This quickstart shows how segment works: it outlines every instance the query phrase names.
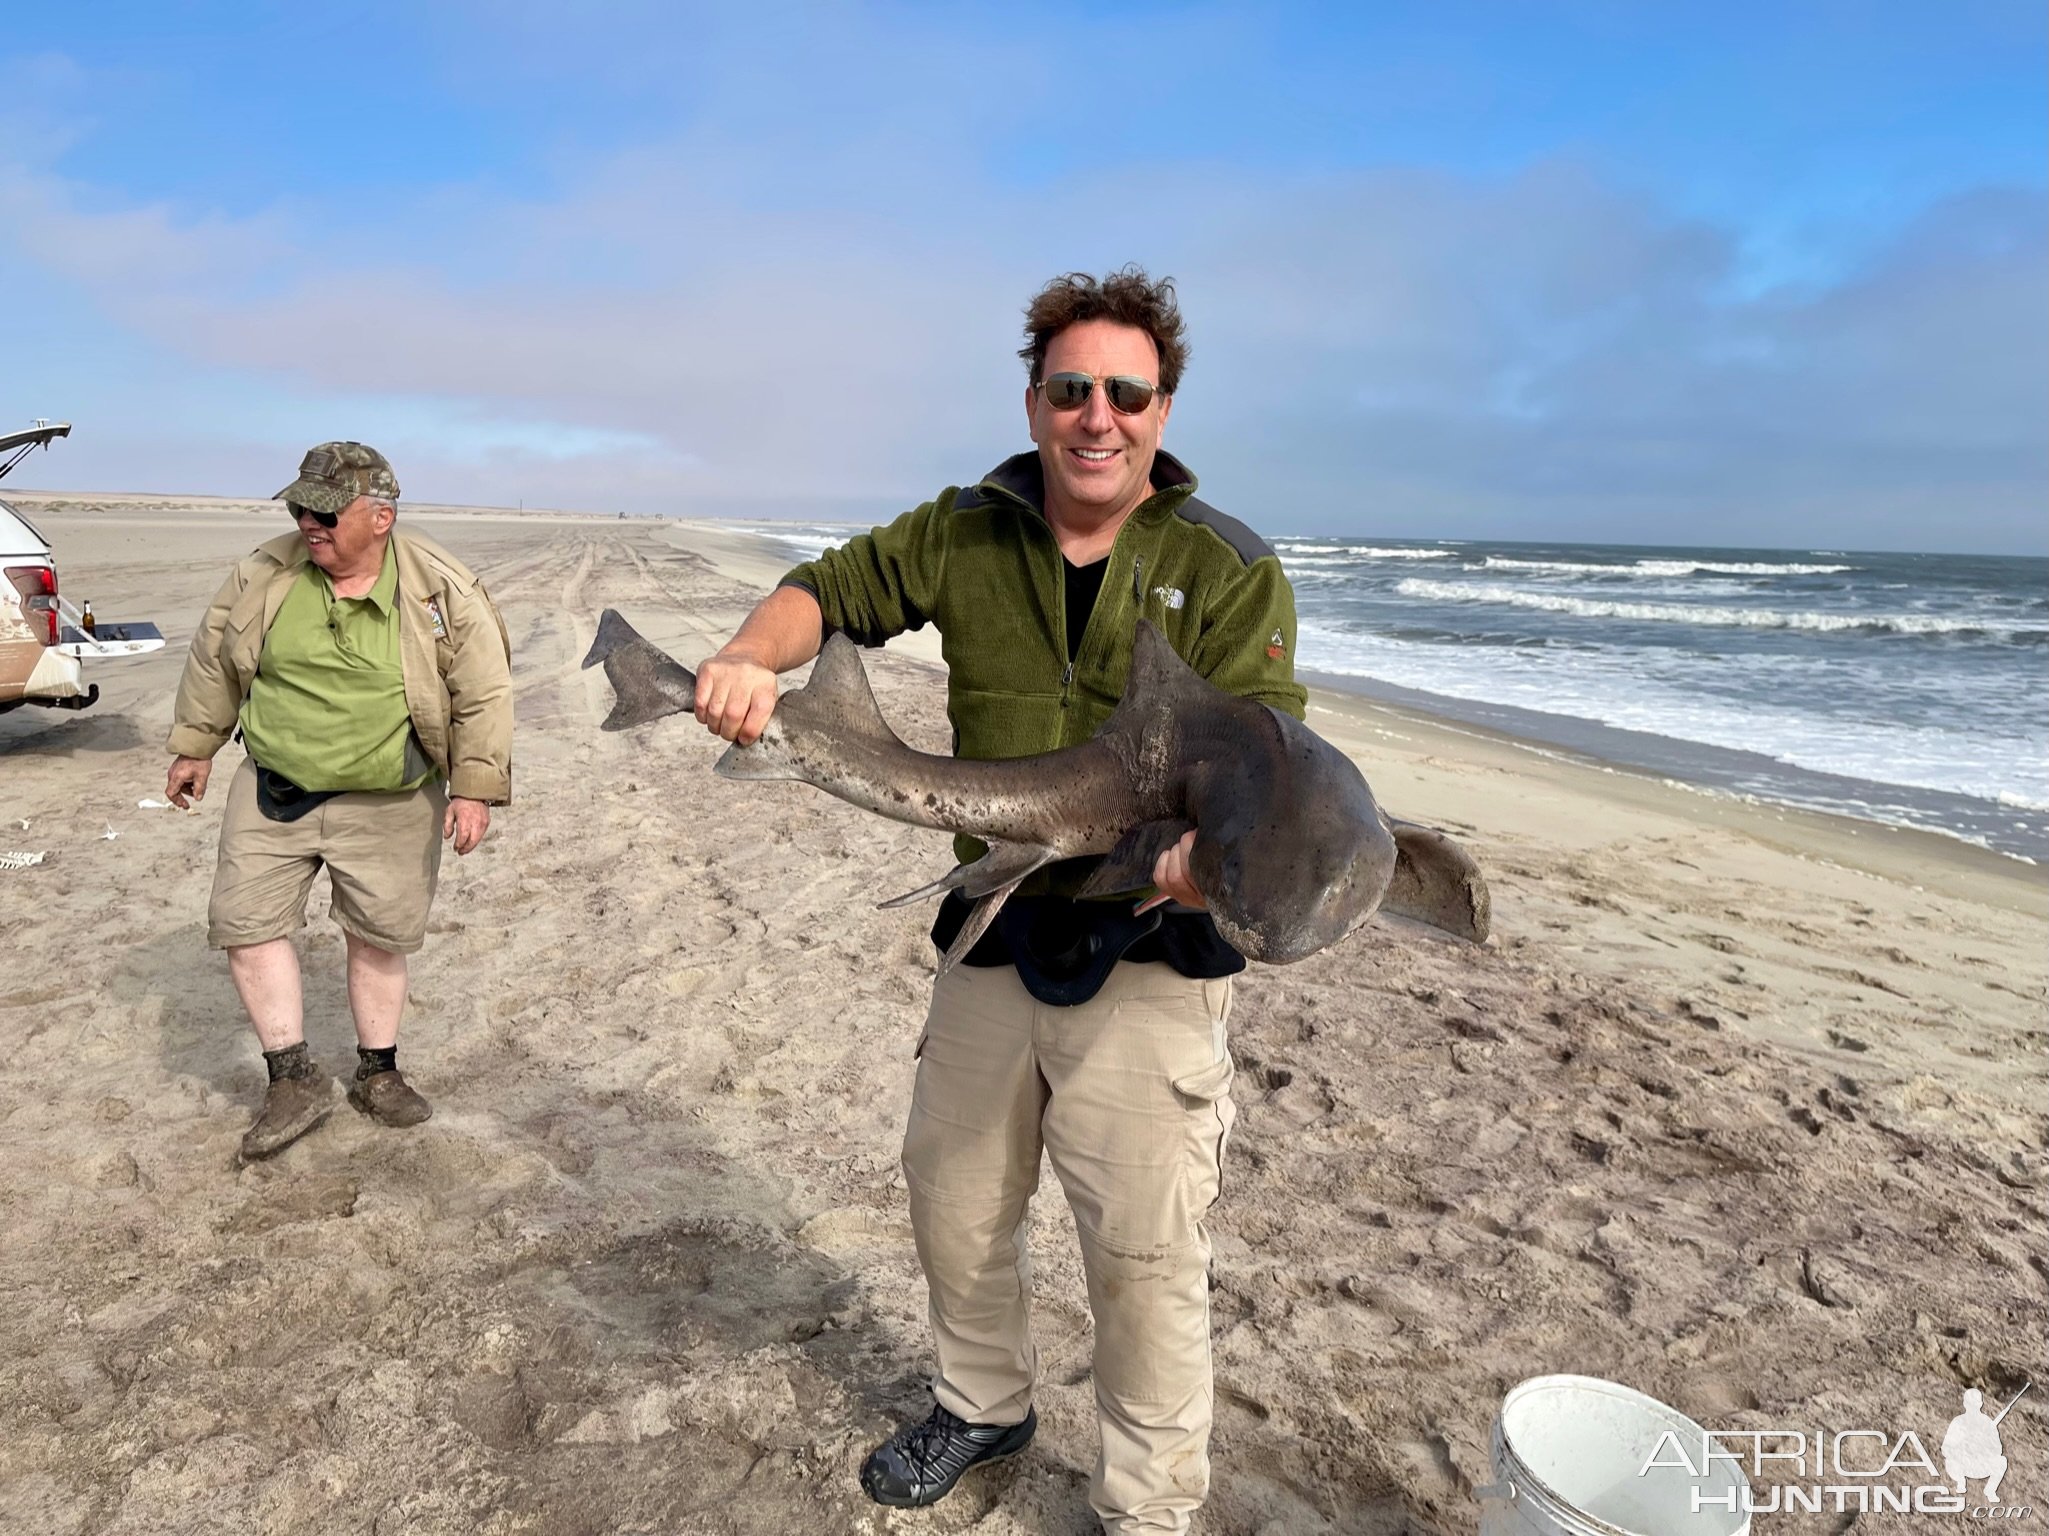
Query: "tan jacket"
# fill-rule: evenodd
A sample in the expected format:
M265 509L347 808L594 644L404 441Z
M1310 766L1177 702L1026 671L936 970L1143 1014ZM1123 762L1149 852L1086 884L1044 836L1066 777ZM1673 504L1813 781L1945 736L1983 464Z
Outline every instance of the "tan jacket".
M513 716L509 637L497 608L476 576L436 542L396 525L391 534L398 570L401 663L409 714L423 750L447 778L450 795L501 805L509 802ZM168 747L174 755L209 759L231 738L256 673L266 635L294 581L310 559L302 536L293 532L268 541L238 563L208 608L195 634L177 694ZM444 634L436 635L436 612Z

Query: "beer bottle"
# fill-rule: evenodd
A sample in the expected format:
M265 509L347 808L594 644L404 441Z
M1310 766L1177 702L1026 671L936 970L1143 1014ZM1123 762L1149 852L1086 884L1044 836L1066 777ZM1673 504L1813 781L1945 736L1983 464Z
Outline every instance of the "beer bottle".
M84 603L81 615L80 628L88 637L94 636L96 632L96 623L89 600Z

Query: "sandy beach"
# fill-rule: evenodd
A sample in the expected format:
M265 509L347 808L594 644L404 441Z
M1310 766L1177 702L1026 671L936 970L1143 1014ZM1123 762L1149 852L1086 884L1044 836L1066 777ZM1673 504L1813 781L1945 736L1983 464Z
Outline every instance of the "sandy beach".
M760 541L713 524L406 508L486 578L516 648L515 798L477 854L448 862L400 1044L436 1115L417 1131L384 1131L346 1109L271 1163L238 1168L235 1147L262 1093L262 1060L203 927L223 792L189 815L137 806L162 795L171 701L192 627L233 558L286 527L273 503L11 494L55 543L65 594L103 617L156 619L166 650L92 668L104 698L83 715L24 708L0 718L0 849L49 853L0 887L0 1530L24 1532L617 1533L961 1532L1089 1536L1086 1479L1095 1454L1089 1322L1069 1215L1050 1175L1035 1208L1041 1433L1029 1453L925 1513L884 1513L855 1484L865 1450L928 1403L925 1304L896 1163L930 973L929 912L874 909L948 867L946 838L876 819L801 785L728 784L710 775L716 744L688 720L603 735L609 688L577 664L608 604L688 665L715 649L787 564ZM1384 806L1462 837L1492 877L1497 937L1483 949L1379 921L1305 963L1242 976L1231 1026L1241 1108L1215 1224L1216 1487L1199 1529L1212 1536L1471 1531L1493 1413L1513 1382L1553 1371L1618 1378L1717 1427L1912 1430L1933 1448L1969 1385L1999 1402L2036 1383L2003 1425L2012 1501L2048 1507L2049 897L2039 869L1947 839L1717 797L1319 688L1309 723L1356 756ZM883 712L913 744L945 750L944 680L929 633L866 654ZM308 1040L338 1070L353 1048L323 881L304 938ZM1759 1516L1764 1533L1847 1529L1833 1514ZM1926 1529L1929 1518L1863 1517L1855 1530Z

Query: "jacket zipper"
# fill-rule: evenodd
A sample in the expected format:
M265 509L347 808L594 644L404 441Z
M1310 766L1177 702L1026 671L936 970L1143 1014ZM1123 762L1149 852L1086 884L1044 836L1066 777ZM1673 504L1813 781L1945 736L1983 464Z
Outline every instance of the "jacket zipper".
M1068 621L1064 596L1064 557L1059 547L1057 538L1041 512L1030 509L1045 536L1045 543L1050 549L1052 565L1051 588L1052 608L1057 620L1055 642L1057 656L1065 657L1068 642L1067 627ZM1075 665L1073 661L1065 660L1061 673L1058 705L1063 721L1069 706ZM1065 725L1056 725L1054 739L1048 743L1048 750L1058 749L1064 743Z

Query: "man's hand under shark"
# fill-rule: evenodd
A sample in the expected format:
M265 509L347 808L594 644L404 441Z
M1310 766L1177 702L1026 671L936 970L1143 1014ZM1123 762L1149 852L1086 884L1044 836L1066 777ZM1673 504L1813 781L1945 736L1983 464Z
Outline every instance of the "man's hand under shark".
M1171 901L1196 909L1207 909L1207 902L1194 883L1189 864L1189 857L1196 835L1192 828L1174 844L1163 851L1156 862L1153 873L1153 883L1160 893L1140 903L1134 910L1137 915Z

